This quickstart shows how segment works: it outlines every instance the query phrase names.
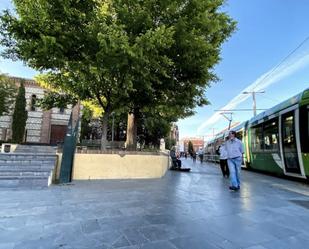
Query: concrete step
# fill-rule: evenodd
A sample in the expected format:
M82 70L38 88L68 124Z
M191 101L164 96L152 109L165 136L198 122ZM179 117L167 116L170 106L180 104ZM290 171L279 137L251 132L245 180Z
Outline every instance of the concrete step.
M6 166L2 166L4 167L0 167L0 172L11 171L22 171L20 172L27 171L31 171L35 172L33 171L42 172L49 172L53 170L55 168L51 167L22 167Z
M11 188L28 187L26 188L46 187L50 185L54 169L56 165L57 159L57 155L50 153L0 153L0 188Z
M51 153L55 154L57 149L57 147L51 146L32 145L18 145L16 148L15 153L20 153L18 152L27 153Z
M35 176L49 177L51 175L51 171L0 171L0 176L14 177L17 176L32 176L37 177Z
M49 186L51 182L51 177L49 176L0 176L0 188L44 188Z
M32 160L1 160L0 158L0 166L8 166L13 165L20 166L31 165L35 166L48 165L55 165L56 161L57 160L48 160L44 161Z
M41 165L43 166L35 165L27 165L23 166L17 165L3 165L1 166L0 167L0 171L14 170L15 171L49 171L53 170L56 167L53 165Z
M51 160L57 158L57 155L51 154L43 154L45 153L40 154L36 153L38 154L19 153L0 153L0 159L5 160L14 160L12 159L18 160L22 159L35 160L33 159L40 160Z

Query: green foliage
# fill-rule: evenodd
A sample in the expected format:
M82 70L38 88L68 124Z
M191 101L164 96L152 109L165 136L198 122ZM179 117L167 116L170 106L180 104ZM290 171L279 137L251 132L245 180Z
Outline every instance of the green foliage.
M174 139L169 138L171 137L166 137L165 140L165 149L169 150L174 146L176 145L176 140Z
M93 112L90 108L86 107L84 107L82 111L81 126L81 133L80 138L83 139L90 139L91 132L91 128L89 124L93 117Z
M49 71L45 76L50 88L57 89L73 98L81 100L95 100L104 112L103 125L103 136L107 136L107 125L109 114L120 107L143 115L153 108L169 124L172 112L174 120L192 115L196 106L202 106L208 103L204 92L217 78L213 71L215 65L219 62L221 45L231 34L235 28L235 23L227 14L219 11L225 0L166 0L162 1L144 0L111 0L107 1L91 0L29 0L25 1L13 0L17 14L12 14L7 11L0 16L1 45L7 48L3 56L22 60L35 69Z
M10 112L13 102L14 102L16 89L13 82L9 79L6 75L0 74L0 116L1 116Z
M147 145L152 145L158 147L160 146L160 139L165 137L169 134L170 130L170 123L168 122L164 119L159 116L146 114L143 117L139 118L138 133L138 139L139 143Z
M26 110L26 105L25 90L24 83L22 80L19 88L17 96L16 98L12 124L12 138L13 142L18 143L22 143L24 139L25 130L28 114Z
M63 108L67 108L67 107L70 103L73 107L77 102L77 99L73 98L72 97L68 95L55 92L46 92L44 96L45 97L40 100L39 101L39 106L46 110L48 110L54 107Z
M191 156L195 153L193 145L191 141L189 141L188 144L188 152Z

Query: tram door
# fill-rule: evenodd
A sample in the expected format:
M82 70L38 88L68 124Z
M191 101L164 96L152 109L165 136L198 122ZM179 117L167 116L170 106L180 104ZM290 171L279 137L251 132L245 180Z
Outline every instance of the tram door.
M282 115L282 143L283 153L285 168L286 172L299 174L301 173L300 168L298 157L296 141L295 130L295 112L293 111Z

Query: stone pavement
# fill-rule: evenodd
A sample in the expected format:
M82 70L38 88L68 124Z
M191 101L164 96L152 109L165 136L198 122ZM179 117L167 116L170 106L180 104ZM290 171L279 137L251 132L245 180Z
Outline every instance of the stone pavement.
M218 166L204 163L192 165L189 159L182 164L193 168L191 173L169 172L163 179L145 180L119 180L75 182L71 185L63 186L53 185L49 189L35 190L16 190L0 189L0 249L71 248L81 248L100 249L111 248L134 249L217 249L222 248L271 249L275 248L286 249L309 248L309 189L308 185L245 171L241 172L243 181L240 192L229 192L228 187L228 180L222 178Z

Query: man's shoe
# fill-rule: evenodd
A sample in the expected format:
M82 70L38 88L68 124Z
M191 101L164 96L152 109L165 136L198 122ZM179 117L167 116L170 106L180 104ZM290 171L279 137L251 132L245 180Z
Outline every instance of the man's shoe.
M239 190L235 187L233 186L232 186L230 186L229 189L235 191Z

